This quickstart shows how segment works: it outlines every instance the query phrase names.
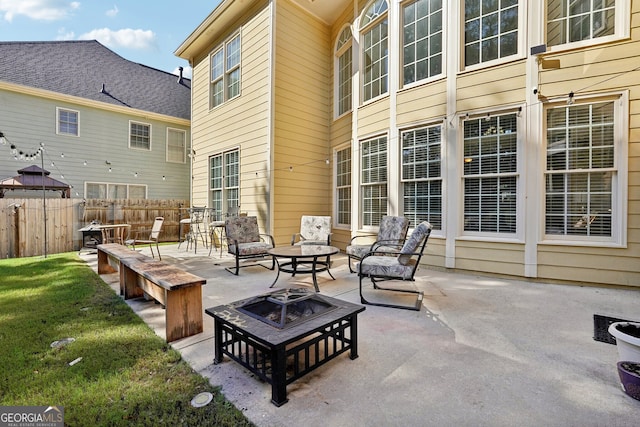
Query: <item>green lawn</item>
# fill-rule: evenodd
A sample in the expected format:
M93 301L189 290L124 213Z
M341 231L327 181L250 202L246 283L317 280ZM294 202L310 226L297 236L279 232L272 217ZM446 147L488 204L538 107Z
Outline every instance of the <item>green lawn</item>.
M217 388L211 386L206 379L194 372L177 351L171 349L163 339L157 336L95 272L73 252L43 257L0 260L0 406L63 406L66 425L104 425L239 426L252 424L233 405L226 401ZM193 408L190 403L193 397L204 390L214 394L214 401L201 408ZM74 337L74 342L52 349L51 342ZM83 359L71 365L78 357Z

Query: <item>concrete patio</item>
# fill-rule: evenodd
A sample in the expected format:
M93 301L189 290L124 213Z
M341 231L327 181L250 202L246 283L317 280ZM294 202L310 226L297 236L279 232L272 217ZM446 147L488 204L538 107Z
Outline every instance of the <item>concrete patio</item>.
M271 403L271 387L228 358L214 366L213 320L205 314L204 333L171 343L196 371L221 388L224 395L257 426L636 426L640 417L640 402L629 397L621 389L616 368L617 348L613 345L594 340L594 314L640 321L640 290L631 290L539 283L443 272L421 267L413 286L424 291L423 307L420 312L370 306L358 316L358 359L352 360L345 353L287 387L289 402L278 408ZM203 292L203 308L208 308L267 292L277 273L260 267L242 268L238 277L223 269L233 264L233 258L200 248L196 254L177 244L161 246L163 260L207 279ZM349 273L345 256L332 257L334 281L325 272L318 275L320 293L360 304L357 275ZM160 305L140 299L127 301L132 308L159 335L164 337L164 316ZM313 287L309 274L293 278L283 272L275 287ZM96 254L83 253L81 257L97 270ZM118 274L101 275L117 291ZM141 251L151 255L147 247Z

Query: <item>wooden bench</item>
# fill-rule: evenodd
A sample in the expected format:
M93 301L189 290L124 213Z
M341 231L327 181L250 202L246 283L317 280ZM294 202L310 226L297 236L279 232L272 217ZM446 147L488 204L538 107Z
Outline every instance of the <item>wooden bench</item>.
M120 286L126 299L141 297L147 294L165 306L166 336L166 341L169 342L200 333L203 329L202 287L207 280L187 272L173 265L147 257L126 257L120 259L121 282Z
M120 273L120 295L124 295L123 278L122 270L120 267L120 260L131 258L141 259L148 258L147 256L138 252L132 250L127 247L117 243L110 243L106 244L101 244L97 246L98 267L98 274L108 274L118 272Z

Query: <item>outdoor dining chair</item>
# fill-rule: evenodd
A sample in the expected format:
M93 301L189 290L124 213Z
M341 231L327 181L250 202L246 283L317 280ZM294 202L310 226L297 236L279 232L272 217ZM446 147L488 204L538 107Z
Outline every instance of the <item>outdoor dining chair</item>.
M396 252L402 248L407 234L410 222L405 216L385 216L381 218L377 235L371 234L364 234L353 237L346 249L346 253L348 257L348 265L351 273L357 272L352 266L353 261L360 261L364 255L370 252ZM376 240L372 243L364 243L365 239L370 241L375 235Z
M134 251L136 245L140 245L149 244L150 249L153 257L155 258L153 248L154 244L158 253L159 258L161 261L161 257L158 244L159 235L162 229L164 218L162 217L156 217L152 226L151 231L147 239L139 239L137 238L128 240L125 242L127 246L132 246ZM140 231L139 230L138 235L144 231Z

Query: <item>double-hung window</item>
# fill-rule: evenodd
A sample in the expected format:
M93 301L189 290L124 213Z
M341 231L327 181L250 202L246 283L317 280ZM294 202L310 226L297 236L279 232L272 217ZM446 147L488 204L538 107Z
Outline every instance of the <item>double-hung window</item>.
M388 89L388 7L386 0L374 0L364 12L361 20L363 77L362 84L363 87L362 100L366 101L387 93Z
M336 45L337 71L336 116L341 116L352 109L352 36L350 27L345 27L340 34Z
M403 79L405 85L432 77L442 73L443 63L442 51L443 43L443 21L442 0L418 0L407 4L402 7L403 17Z
M404 216L408 218L412 224L416 225L424 221L430 222L435 229L442 229L442 172L441 168L442 130L441 125L437 125L403 131L401 135L402 148L402 172L403 206Z
M241 42L240 35L238 34L228 41L221 47L211 54L210 59L210 68L211 72L210 87L210 107L214 108L231 99L240 95L241 53Z
M146 150L151 150L151 124L130 121L129 148L132 148Z
M622 145L620 117L627 113L622 113L619 99L605 99L594 102L579 103L549 107L546 112L547 139L546 144L545 196L545 237L549 239L620 243L620 223L625 214L622 210L623 200L624 177L620 176L619 165L623 159L619 158Z
M519 0L464 0L464 66L470 66L518 54L518 30Z
M78 111L60 108L57 108L57 134L64 135L79 136L79 113Z
M362 226L367 227L378 226L382 217L387 214L387 136L362 141L360 145L361 155L361 200Z
M174 163L186 163L186 131L179 129L167 128L167 144L166 161Z
M211 156L209 160L210 172L210 206L214 209L216 217L220 218L231 209L239 207L239 150L235 149L226 152Z
M623 15L629 0L549 0L547 4L547 44L551 46L584 41L614 35L625 29L617 27L627 27L622 22L620 15Z
M335 170L336 200L335 204L336 208L336 217L338 226L349 226L351 223L351 147L337 150L335 156Z
M518 188L517 113L505 114L464 120L463 152L464 232L512 234L516 233Z

